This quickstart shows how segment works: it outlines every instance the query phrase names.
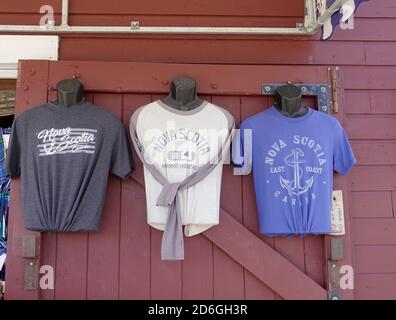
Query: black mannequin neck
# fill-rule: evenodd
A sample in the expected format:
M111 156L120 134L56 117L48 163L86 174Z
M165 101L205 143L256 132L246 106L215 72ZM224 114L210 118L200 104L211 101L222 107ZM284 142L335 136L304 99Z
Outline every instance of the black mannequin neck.
M77 80L71 80L68 79L57 82L57 99L56 103L59 107L63 107L68 108L74 105L80 104L85 102L84 95L84 88L81 82Z
M202 104L202 100L197 97L196 90L196 84L195 80L187 77L178 77L173 79L171 84L171 88L169 96L162 100L166 104L169 106L182 111L187 111L192 110L196 108Z
M300 88L294 85L289 84L281 87L277 89L275 96L275 106L279 112L288 117L292 118L296 118L301 117L308 113L309 110L305 107L301 105L302 93Z

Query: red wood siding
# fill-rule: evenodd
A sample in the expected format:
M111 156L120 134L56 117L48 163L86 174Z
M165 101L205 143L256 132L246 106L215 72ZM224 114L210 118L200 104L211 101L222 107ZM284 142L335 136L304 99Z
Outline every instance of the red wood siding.
M67 60L125 61L200 64L271 65L292 65L296 75L304 69L299 69L302 65L319 66L340 65L342 70L345 90L345 102L341 107L343 123L351 139L359 163L343 183L350 185L350 214L352 218L352 235L354 265L356 274L354 298L396 298L395 230L396 206L396 108L394 102L396 95L396 10L393 0L373 0L362 4L356 17L354 30L337 30L330 42L318 42L319 35L308 37L177 36L77 35L63 35L60 44L60 59ZM203 236L187 240L186 251L200 250L208 264L202 265L189 255L184 262L171 265L159 261L160 234L146 226L144 216L143 191L136 186L143 184L141 167L134 175L135 180L119 185L112 180L114 192L128 194L114 210L114 214L104 224L109 237L82 235L78 238L60 234L53 240L45 239L47 256L44 260L57 265L64 278L57 280L56 298L67 298L71 288L77 288L75 297L161 298L191 298L193 291L198 297L271 299L280 297L248 270ZM220 25L249 26L276 25L293 26L303 18L302 1L290 0L203 1L191 2L171 0L164 4L154 1L122 1L102 2L92 1L72 1L70 24L93 25L129 25L130 20L140 20L142 25ZM323 259L323 239L315 237L289 240L264 238L257 234L257 222L251 177L236 178L227 167L224 175L222 208L232 217L320 284L324 286ZM228 85L234 96L219 95L210 88L211 84L223 85L223 80L215 73L207 77L198 74L198 80L211 79L206 82L199 80L200 92L210 95L214 102L228 107L238 122L269 104L269 99L257 95L247 96L252 82L239 80ZM0 5L0 24L38 23L39 18L38 10L43 1L3 0ZM135 108L157 97L155 93L142 93L105 95L99 91L90 97L95 101L109 107L126 121ZM94 282L94 277L119 267L119 281L114 283ZM119 240L119 250L107 253L116 261L116 265L95 263L107 248L111 248ZM64 260L72 261L82 272L73 278L70 267L58 263ZM237 188L240 198L226 198L228 184ZM256 67L245 67L239 79L247 79ZM45 4L54 4L59 22L60 1L50 0ZM32 104L43 100L41 95L25 98ZM132 206L141 214L128 215L124 209ZM70 240L79 244L77 252L71 251L69 246ZM128 276L131 272L148 281L137 281ZM290 75L290 80L303 80L308 77L302 73L299 77ZM106 73L99 81L118 76ZM137 248L151 246L154 251L146 252ZM166 292L160 289L168 283L172 284ZM272 82L287 80L273 77ZM127 87L128 83L118 83L121 88ZM258 76L257 83L265 81ZM232 277L233 289L229 288ZM192 280L190 274L197 275ZM214 278L208 277L211 271Z

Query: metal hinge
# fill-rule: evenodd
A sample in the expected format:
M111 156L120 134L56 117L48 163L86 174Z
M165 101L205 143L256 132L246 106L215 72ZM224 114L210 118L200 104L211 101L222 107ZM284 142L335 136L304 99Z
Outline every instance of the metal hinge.
M338 83L339 73L339 67L332 67L328 68L330 76L330 83L332 100L331 103L334 114L339 112L339 87Z
M39 266L39 247L38 238L34 235L27 235L23 237L23 241L22 245L23 257L25 260L24 287L25 290L38 290Z

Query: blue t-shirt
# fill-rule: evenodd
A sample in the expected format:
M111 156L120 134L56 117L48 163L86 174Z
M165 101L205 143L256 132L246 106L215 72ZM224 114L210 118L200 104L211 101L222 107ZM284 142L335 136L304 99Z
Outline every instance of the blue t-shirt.
M233 148L233 163L238 166L246 166L248 162L252 162L256 197L259 217L260 233L272 236L286 236L312 234L324 234L332 232L331 221L331 213L333 182L333 170L346 175L356 161L347 137L339 122L333 117L310 108L307 114L298 118L290 118L280 113L274 106L267 110L246 119L241 125L239 137L241 142L241 148ZM250 142L253 150L249 156ZM241 154L243 158L235 156Z

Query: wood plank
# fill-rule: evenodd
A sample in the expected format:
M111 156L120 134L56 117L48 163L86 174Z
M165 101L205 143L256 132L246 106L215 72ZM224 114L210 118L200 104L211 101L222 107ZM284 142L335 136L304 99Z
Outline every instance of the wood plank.
M359 300L396 300L396 274L357 274L355 277L355 298Z
M214 298L214 283L215 278L213 275L213 245L207 238L200 235L185 238L185 260L183 261L182 280L182 298L186 300L209 300Z
M150 299L150 231L147 223L145 195L144 190L134 180L130 179L122 184L120 244L120 276L119 299Z
M351 173L349 174L351 185L351 191L383 191L396 190L396 170L394 166L359 166L352 169Z
M300 64L315 65L326 64L349 65L365 65L364 46L361 42L340 42L298 41L285 40L281 41L269 40L264 41L247 38L243 40L226 38L222 39L206 37L206 39L188 38L169 39L169 37L157 38L136 38L125 48L125 39L119 38L105 38L109 45L103 48L103 38L94 37L84 38L63 38L60 54L62 59L73 60L107 60L110 56L112 60L123 61L160 62L189 63L249 64ZM73 50L77 45L81 50ZM239 25L232 19L233 25ZM199 25L206 25L202 21ZM345 56L345 52L350 53Z
M302 271L305 272L304 244L304 240L300 237L296 236L291 238L281 237L274 237L274 249L289 261Z
M55 284L57 283L56 279L57 273L57 265L56 261L57 257L57 241L58 235L55 233L50 233L42 232L41 235L41 246L40 250L41 254L40 266L47 265L53 267L55 279L54 280ZM56 288L53 289L49 289L45 290L40 289L39 296L39 300L55 300Z
M396 273L396 245L374 245L370 246L355 246L355 273Z
M16 80L12 79L0 79L0 90L11 90L15 91L16 87Z
M55 283L55 298L61 300L83 300L87 298L87 288L88 246L88 237L87 233L60 233L58 236L56 250L56 270L55 274L56 278Z
M157 300L182 300L182 261L161 261L161 241L163 232L152 228L151 229L151 299Z
M312 278L318 284L323 287L325 286L324 261L325 256L324 247L324 236L316 236L312 235L304 238L304 246L305 266L305 270L308 276Z
M353 224L353 236L355 245L396 245L396 219L390 218L392 219L387 218L365 219L354 219ZM379 206L382 204L378 203L376 204Z
M167 94L169 90L169 83L175 75L187 75L197 80L199 93L206 95L218 94L231 95L261 95L261 87L264 82L276 82L285 83L289 80L295 82L311 82L314 78L318 81L327 81L323 79L317 79L317 74L323 71L323 67L306 67L296 66L292 68L285 66L259 66L251 65L247 66L227 65L199 65L148 63L107 62L104 64L100 62L90 61L79 62L73 61L51 62L51 67L55 71L51 72L50 83L54 88L59 79L69 78L78 73L82 78L87 91L123 93L154 93ZM94 70L100 68L105 77L98 77ZM235 81L235 79L249 79L249 81ZM123 77L118 76L122 73Z
M120 219L121 203L120 205L121 185L121 180L113 176L109 176L105 202L103 212L101 226L99 232L89 234L88 255L88 272L87 299L117 299L119 296L119 263ZM122 119L122 96L114 94L95 94L94 99L94 103L113 113L120 119Z
M392 196L393 208L394 217L396 218L396 192L392 192Z
M396 63L396 44L391 42L389 43L380 43L366 43L365 46L366 63L369 65L390 65L394 66Z
M372 18L354 18L354 24L353 29L342 30L340 27L337 27L331 39L333 41L395 41L396 37L395 33L393 31L396 25L394 19Z
M275 291L282 297L286 299L326 299L326 291L314 281L286 259L245 228L222 209L221 216L221 221L220 225L210 229L204 233L213 242L251 272L258 278ZM289 286L292 281L293 287Z
M22 239L24 235L36 235L41 243L40 234L36 232L32 232L25 229L21 206L20 179L13 179L11 188L10 213L9 227L8 248L6 266L7 269L6 280L8 284L5 294L6 299L21 299L39 299L38 290L27 291L23 289L24 281L24 270L25 266L22 254ZM47 101L47 92L49 65L47 61L21 61L19 67L19 78L17 82L16 117L33 106L41 104Z
M246 291L245 295L247 300L275 300L276 293L270 288L251 273L249 271L245 270L245 291Z
M392 0L376 0L375 2L373 1L368 1L359 6L359 8L356 14L357 17L365 17L372 18L376 17L380 18L391 17L396 17L396 9L394 5L394 1Z
M133 179L122 182L121 205L120 250L120 280L119 295L120 299L150 299L150 255L150 229L147 223L145 193L142 185L135 182L144 179L142 165L134 154L137 168L133 173ZM135 110L141 106L151 102L151 95L125 95L123 103L123 122L125 127L128 127L130 118ZM135 177L139 174L139 178Z
M385 140L381 141L367 140L364 141L360 140L356 140L351 142L352 148L357 159L357 165L396 165L396 140Z
M372 90L374 91L370 91L370 98L371 108L373 113L384 114L396 114L396 103L395 105L396 93L392 90Z
M345 80L345 89L376 90L392 90L396 89L396 68L389 66L347 66L342 69L344 74ZM396 22L395 25L396 28Z
M368 91L362 90L345 90L345 98L346 102L345 106L347 115L348 114L368 114L371 112L370 105L370 96Z
M351 212L353 218L393 218L392 205L392 197L391 192L352 192L351 197Z
M215 246L213 263L214 289L214 299L221 300L241 300L245 298L244 270L242 266L235 260L231 259L229 255L216 246Z
M355 116L349 116L345 124L345 129L350 139L384 139L382 140L391 139L396 139L396 115L378 116L368 116L359 115Z
M303 1L280 0L270 5L265 5L261 0L247 0L243 2L236 0L219 0L215 2L208 0L202 0L198 2L188 2L188 6L185 0L174 0L170 1L166 4L155 1L135 2L131 6L131 2L127 0L120 0L113 4L105 2L95 6L95 1L90 1L78 2L73 5L72 12L85 13L89 14L94 13L106 14L110 13L123 14L140 14L145 13L168 14L189 15L192 13L202 15L208 14L219 15L233 15L240 14L258 16L256 15L271 16L303 16Z
M143 2L133 2L126 0L119 0L112 4L105 2L99 4L92 0L87 0L83 2L79 1L70 3L70 13L89 14L154 14L173 14L189 16L192 13L202 15L208 14L219 15L233 15L240 14L258 16L258 15L269 16L303 16L304 9L302 0L280 0L270 5L266 4L259 0L247 0L243 2L236 0L221 0L214 2L207 0L202 0L198 2L189 2L186 6L186 1L180 0L173 0L168 2L167 5L152 0ZM20 0L14 1L4 1L0 7L0 12L38 12L42 4L39 0L31 0L28 4ZM53 6L58 13L60 9L59 1L52 0L46 2Z
M241 223L243 219L242 196L242 178L233 174L233 167L226 163L223 167L223 174L221 188L221 207L225 209L228 212L236 219ZM236 122L236 128L240 128L239 127L241 120L241 113L240 96L214 96L212 99L212 103L222 107L228 111L232 114Z

